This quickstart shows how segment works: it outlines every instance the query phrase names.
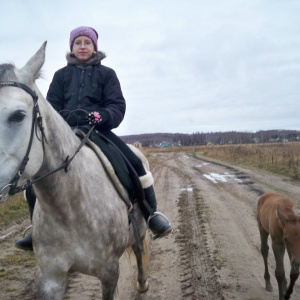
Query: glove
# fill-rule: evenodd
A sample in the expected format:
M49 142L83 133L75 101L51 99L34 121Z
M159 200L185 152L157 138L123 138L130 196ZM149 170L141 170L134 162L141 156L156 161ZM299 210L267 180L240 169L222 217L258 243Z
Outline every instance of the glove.
M90 125L95 125L100 123L103 119L100 113L96 111L94 112L90 112L88 116L88 121Z

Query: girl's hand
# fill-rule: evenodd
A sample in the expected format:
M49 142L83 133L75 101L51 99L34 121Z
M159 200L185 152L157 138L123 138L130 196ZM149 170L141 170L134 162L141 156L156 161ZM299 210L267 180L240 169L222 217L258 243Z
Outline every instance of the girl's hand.
M88 121L90 125L95 125L100 123L103 119L100 113L96 111L94 112L90 112L88 116Z

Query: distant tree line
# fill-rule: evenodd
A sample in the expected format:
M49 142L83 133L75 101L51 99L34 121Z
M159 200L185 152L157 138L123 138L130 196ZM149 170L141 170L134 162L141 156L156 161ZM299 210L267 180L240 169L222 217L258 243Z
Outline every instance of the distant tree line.
M121 138L124 142L129 143L140 142L145 147L152 147L159 146L161 143L166 142L171 145L185 146L202 145L206 145L210 143L215 144L243 144L258 143L277 142L300 141L300 131L296 130L265 130L267 131L247 132L230 131L226 132L215 132L203 133L198 132L190 134L176 133L159 133L147 134L133 135L121 136Z

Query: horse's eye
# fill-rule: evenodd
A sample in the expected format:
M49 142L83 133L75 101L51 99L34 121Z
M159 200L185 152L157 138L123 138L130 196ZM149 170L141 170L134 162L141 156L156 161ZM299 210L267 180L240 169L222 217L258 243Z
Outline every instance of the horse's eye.
M25 116L25 112L23 111L17 111L15 112L9 116L8 121L8 122L13 123L20 123L22 120L23 122L23 120Z

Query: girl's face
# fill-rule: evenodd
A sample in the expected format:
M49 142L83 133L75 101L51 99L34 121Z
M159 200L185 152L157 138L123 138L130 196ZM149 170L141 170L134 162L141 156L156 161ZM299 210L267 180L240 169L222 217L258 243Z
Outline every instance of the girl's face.
M78 60L83 62L88 60L93 54L94 53L96 53L93 42L92 41L89 37L83 36L78 36L74 41L72 49L72 52Z

